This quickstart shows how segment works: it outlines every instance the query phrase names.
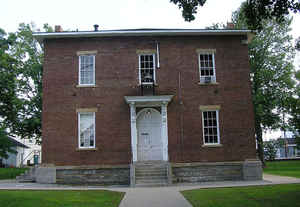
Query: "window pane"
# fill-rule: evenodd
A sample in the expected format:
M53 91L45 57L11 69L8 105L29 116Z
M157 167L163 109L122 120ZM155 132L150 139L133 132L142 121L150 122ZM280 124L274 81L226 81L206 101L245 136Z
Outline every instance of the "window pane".
M95 57L91 55L87 56L80 56L80 84L94 84L94 59Z
M207 135L208 135L208 128L204 128L204 134Z
M200 54L199 57L200 60L199 63L200 76L215 76L214 69L214 58L213 54ZM201 82L205 80L204 79L200 79ZM215 80L213 79L212 79L213 81Z
M92 113L81 113L79 117L80 117L80 125L79 123L80 131L80 146L83 147L90 147L94 146L95 129L94 122L94 114Z
M154 79L155 81L154 72L154 60L153 55L140 55L140 72L141 78L140 76L141 83L153 83Z
M205 70L205 76L209 76L209 70Z
M204 111L203 114L203 126L205 141L205 143L213 144L214 143L218 143L218 133L217 116L217 112L215 111Z
M205 136L205 143L208 143L209 141L208 136Z

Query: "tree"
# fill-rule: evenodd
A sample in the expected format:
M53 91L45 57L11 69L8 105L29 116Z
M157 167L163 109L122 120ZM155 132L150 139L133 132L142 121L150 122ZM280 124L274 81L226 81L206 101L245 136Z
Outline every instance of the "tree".
M170 2L172 2L176 5L178 5L179 9L182 9L182 15L185 20L185 21L189 21L189 22L194 20L195 18L194 14L198 13L197 12L198 6L203 6L205 4L206 0L170 0Z
M295 48L299 51L300 51L300 38L299 36L296 40L295 44Z
M295 91L294 95L290 97L290 103L289 101L290 107L290 115L289 124L290 128L293 132L295 136L296 140L297 148L300 149L300 98L300 82L299 84L300 78L300 71L298 71L295 75L295 79L299 80L298 81L298 83L296 87L295 86Z
M276 140L272 139L274 140L265 141L264 144L264 148L265 156L266 160L275 160L277 151L279 148L283 146L283 140L281 139Z
M4 46L0 55L1 76L0 79L0 119L3 120L0 127L8 129L8 132L12 135L16 135L22 138L35 138L37 143L41 143L41 121L42 99L42 75L43 51L36 39L32 37L33 32L37 30L33 24L27 24L21 23L17 32L6 35L2 29L2 42ZM46 23L44 26L44 30L48 32L54 31Z
M267 129L276 129L286 127L286 121L282 114L288 112L289 98L293 94L294 82L292 78L294 71L293 61L294 55L294 48L292 44L292 37L287 33L291 30L290 27L292 19L286 17L283 22L278 24L276 20L264 20L263 26L262 30L257 33L255 37L249 45L249 51L251 72L250 75L252 86L252 93L255 118L255 130L258 147L258 153L261 160L264 164L263 135L263 131ZM237 28L248 28L245 10L246 7L244 3L238 11L233 14L233 21Z
M263 27L263 20L270 20L275 18L278 23L283 22L285 17L290 11L295 13L300 12L300 2L296 0L247 0L245 6L245 11L246 21L249 28L255 30L261 30ZM195 18L194 14L196 14L199 6L202 7L206 2L206 0L169 0L176 5L178 5L179 9L182 9L182 15L185 21L193 21Z

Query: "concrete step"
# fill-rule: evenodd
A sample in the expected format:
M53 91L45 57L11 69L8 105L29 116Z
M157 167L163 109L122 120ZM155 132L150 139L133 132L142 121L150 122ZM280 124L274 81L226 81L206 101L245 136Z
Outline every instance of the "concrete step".
M165 176L136 176L136 180L156 180L154 179L163 180L168 178Z
M35 182L35 176L34 178L35 168L31 168L29 169L20 175L16 177L16 181L19 182Z
M164 169L154 169L148 168L150 169L145 168L141 169L139 168L135 168L135 172L139 172L143 173L144 172L154 172L152 173L159 172L165 172L168 170Z
M164 179L158 179L154 178L152 179L136 179L136 184L145 184L158 183L156 184L163 183L161 184L167 183L167 179L163 178Z
M144 162L136 163L135 166L135 182L136 186L164 186L168 185L168 179L167 175L168 163L163 161L153 161L149 162Z
M165 172L160 171L154 172L150 172L144 171L146 172L137 172L136 171L135 176L151 176L149 177L154 176L167 176L167 173Z

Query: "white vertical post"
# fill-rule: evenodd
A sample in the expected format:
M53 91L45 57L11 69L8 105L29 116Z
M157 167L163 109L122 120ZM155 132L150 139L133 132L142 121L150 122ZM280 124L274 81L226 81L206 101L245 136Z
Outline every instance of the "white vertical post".
M136 162L137 160L137 136L136 119L136 107L134 103L130 103L130 107L131 121L131 140L132 154L132 158L133 162Z
M164 161L168 161L168 136L167 115L167 102L163 102L161 106L161 110L162 124L161 133L163 149L163 159Z

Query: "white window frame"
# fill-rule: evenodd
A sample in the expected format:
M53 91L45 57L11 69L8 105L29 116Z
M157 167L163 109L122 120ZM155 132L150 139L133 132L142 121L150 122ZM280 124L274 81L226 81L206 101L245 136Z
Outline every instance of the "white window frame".
M220 145L220 138L219 123L219 110L203 110L201 114L202 114L202 130L203 134L202 132L203 136L203 145ZM217 130L217 139L218 139L217 141L219 142L215 143L207 143L205 142L204 123L204 112L216 112L216 116Z
M79 65L78 70L79 76L78 74L79 79L78 80L78 84L81 86L94 86L95 84L95 55L93 54L87 54L83 55L80 55L78 56L79 60ZM92 56L93 58L93 83L87 84L85 84L81 83L81 57L83 56Z
M142 83L141 72L141 56L150 55L154 56L153 57L153 77L154 75L153 80L155 85L156 83L156 64L155 53L150 53L146 54L147 53L143 54L139 54L138 56L139 62L139 82L140 86L141 84L145 85L150 84L154 84L152 83L145 83L147 82Z
M216 76L215 59L215 53L213 52L200 52L202 53L198 53L198 59L199 71L200 83L206 83L205 78L207 77L211 77L211 82L209 83L216 83ZM201 63L200 56L203 55L212 55L213 72L213 75L208 75L208 76L206 75L202 76L201 73Z
M96 132L95 117L95 112L78 112L78 148L83 149L91 148L95 148L96 144L95 141L96 143ZM82 114L86 114L84 115L88 114L93 115L94 132L94 140L93 144L95 145L91 146L80 146L80 115Z

